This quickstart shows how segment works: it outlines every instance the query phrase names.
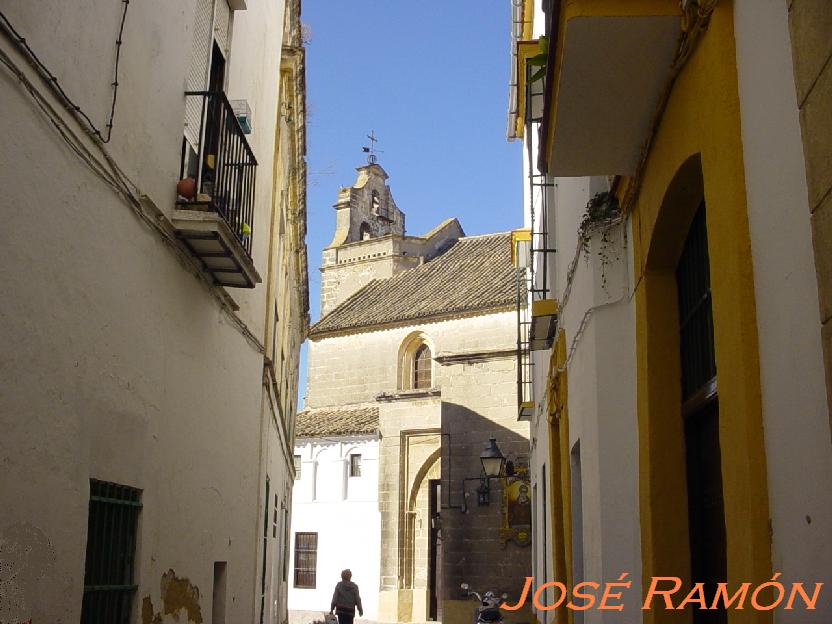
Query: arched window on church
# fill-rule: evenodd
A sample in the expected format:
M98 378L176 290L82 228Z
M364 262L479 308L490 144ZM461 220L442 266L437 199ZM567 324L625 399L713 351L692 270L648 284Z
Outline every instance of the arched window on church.
M359 235L360 235L360 240L369 240L372 236L372 232L370 226L366 223L361 223Z
M413 365L413 389L426 389L432 387L432 382L431 367L432 361L430 347L423 342L416 350L414 354Z
M403 340L399 348L398 359L397 389L402 390L421 390L433 388L436 382L433 376L433 354L435 347L430 338L420 331L414 331Z

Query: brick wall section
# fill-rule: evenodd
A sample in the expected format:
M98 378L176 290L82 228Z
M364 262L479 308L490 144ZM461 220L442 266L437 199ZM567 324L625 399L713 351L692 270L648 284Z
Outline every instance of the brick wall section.
M832 35L832 3L828 0L789 0L789 15L797 95L799 106L809 193L809 203L812 214L812 226L819 293L820 313L830 415L832 419L832 265L832 172Z

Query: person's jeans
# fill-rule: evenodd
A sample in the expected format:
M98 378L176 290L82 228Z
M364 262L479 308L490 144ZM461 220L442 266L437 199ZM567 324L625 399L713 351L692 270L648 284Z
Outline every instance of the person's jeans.
M354 619L356 614L337 613L338 624L353 624Z

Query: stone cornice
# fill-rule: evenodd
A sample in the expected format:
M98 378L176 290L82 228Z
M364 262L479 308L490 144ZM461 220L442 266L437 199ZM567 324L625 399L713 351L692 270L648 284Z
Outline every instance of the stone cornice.
M506 349L482 351L441 354L435 357L434 360L441 365L448 365L460 363L471 363L482 362L501 359L514 359L518 353L514 347L510 349Z

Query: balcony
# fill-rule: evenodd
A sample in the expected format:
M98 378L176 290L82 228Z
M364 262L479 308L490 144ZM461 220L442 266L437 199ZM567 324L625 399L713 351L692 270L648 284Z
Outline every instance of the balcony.
M533 300L531 303L531 316L528 339L529 349L533 351L550 349L553 344L556 331L558 318L557 311L558 308L557 303L554 299L548 298L546 299Z
M516 300L517 322L517 335L516 356L518 421L530 421L534 413L533 372L533 363L529 347L529 331L530 323L528 305L528 296L527 271L520 267L517 271L517 295Z
M600 0L557 0L552 18L547 75L540 164L553 176L633 175L637 168L640 154L665 85L669 79L681 31L681 17L678 0L630 0L618 2L604 2Z
M257 162L234 112L223 92L186 92L186 115L190 122L183 144L176 208L171 219L177 235L194 256L199 259L205 272L211 274L216 284L228 287L253 288L261 279L251 258L254 210L255 178Z

